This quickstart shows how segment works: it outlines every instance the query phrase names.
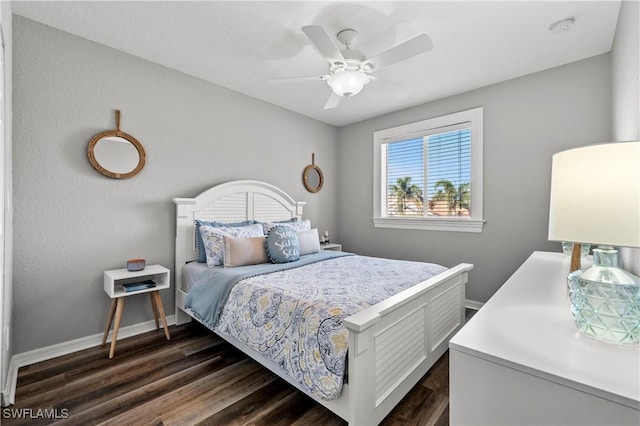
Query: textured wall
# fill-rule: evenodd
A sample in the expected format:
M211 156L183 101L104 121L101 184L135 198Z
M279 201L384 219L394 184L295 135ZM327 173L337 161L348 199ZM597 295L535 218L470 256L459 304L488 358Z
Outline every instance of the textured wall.
M12 102L12 27L11 2L4 1L0 3L0 21L4 43L4 68L5 72L4 83L4 96L2 100L4 104L4 127L5 133L4 145L0 147L3 151L3 159L2 170L4 181L3 207L4 211L3 240L4 248L1 286L0 293L0 304L2 305L0 334L2 341L0 345L0 391L5 392L7 385L8 371L10 359L14 352L13 345L13 333L11 320L13 295L13 261L12 240L13 236L12 213L12 148L11 144L12 136L12 112L11 108Z
M346 249L365 254L437 262L449 266L463 261L475 264L467 289L467 299L485 302L534 250L560 250L560 243L547 241L551 156L556 152L577 146L609 140L611 130L610 71L609 54L537 73L345 127L339 129L339 177L343 190L339 191L338 208L341 241ZM372 132L378 130L471 108L484 106L484 217L486 223L483 234L383 229L374 229L372 222Z
M14 181L15 195L14 292L14 353L22 352L102 332L110 303L102 288L102 271L124 267L126 259L139 257L174 268L175 209L171 197L190 197L215 184L237 179L259 179L283 188L297 200L306 201L305 216L337 238L336 209L336 128L288 111L14 15ZM139 175L125 181L106 178L92 168L85 153L89 140L97 132L114 128L115 108L122 110L122 130L138 138L147 152L147 165ZM305 190L300 177L313 152L326 180L322 191L314 195ZM138 296L126 301L122 326L152 319L147 297ZM166 311L173 312L173 293L165 290L162 295Z
M612 115L613 127L612 140L621 141L640 140L640 3L636 1L622 1L616 33L611 55L612 71ZM621 248L621 263L624 268L640 276L640 249Z

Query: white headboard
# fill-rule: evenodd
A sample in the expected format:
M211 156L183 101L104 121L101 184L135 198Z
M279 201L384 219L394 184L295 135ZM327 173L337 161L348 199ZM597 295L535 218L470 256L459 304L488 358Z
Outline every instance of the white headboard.
M223 222L235 222L247 220L270 221L289 219L295 217L301 219L305 202L296 202L287 193L272 185L264 182L249 180L238 180L217 185L204 191L193 198L173 198L176 205L175 283L176 289L182 288L182 269L185 264L198 258L195 243L195 219L210 220L215 220Z

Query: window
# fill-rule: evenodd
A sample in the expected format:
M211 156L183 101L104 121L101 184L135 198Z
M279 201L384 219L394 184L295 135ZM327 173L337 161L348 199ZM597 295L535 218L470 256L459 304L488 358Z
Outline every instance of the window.
M482 216L482 134L483 108L469 110L374 132L374 227L480 232L484 222Z

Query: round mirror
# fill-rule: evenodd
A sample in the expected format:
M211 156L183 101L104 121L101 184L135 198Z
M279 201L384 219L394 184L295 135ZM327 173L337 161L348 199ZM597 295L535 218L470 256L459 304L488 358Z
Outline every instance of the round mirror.
M303 172L303 182L306 189L310 192L314 193L320 191L323 185L323 174L320 168L314 164L314 154L312 154L312 164L306 166Z
M141 171L145 163L145 152L143 147L134 137L119 130L119 111L116 111L116 120L117 130L101 132L94 136L89 143L88 150L88 156L90 161L94 168L102 174L109 177L119 179L128 178L134 176Z

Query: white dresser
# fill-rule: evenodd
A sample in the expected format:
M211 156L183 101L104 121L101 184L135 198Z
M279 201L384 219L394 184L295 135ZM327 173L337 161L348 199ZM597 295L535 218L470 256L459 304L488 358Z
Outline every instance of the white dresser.
M604 343L584 336L577 331L569 306L566 278L569 268L569 258L560 253L534 252L500 289L450 341L450 425L640 425L640 346Z

